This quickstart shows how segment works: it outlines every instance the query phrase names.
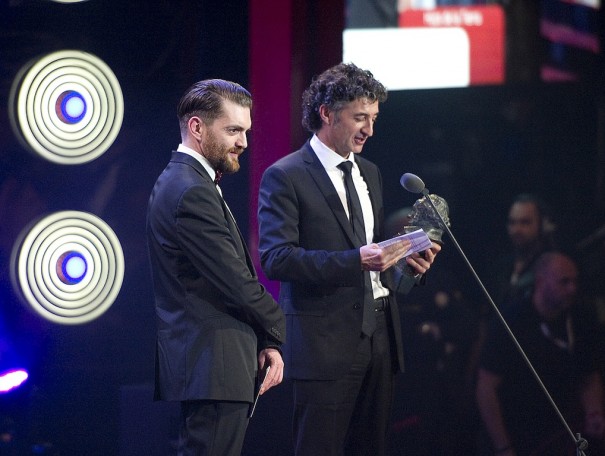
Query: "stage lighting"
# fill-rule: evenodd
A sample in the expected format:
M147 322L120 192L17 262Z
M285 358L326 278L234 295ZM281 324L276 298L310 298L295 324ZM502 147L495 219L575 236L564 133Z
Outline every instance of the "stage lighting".
M108 66L98 58L88 53L75 50L63 50L32 60L23 67L13 82L10 95L9 110L11 125L16 135L25 147L49 161L61 164L79 164L91 161L103 154L112 144L120 131L123 119L124 105L121 89L117 78Z
M61 211L47 216L25 228L14 246L11 261L11 276L14 287L26 305L44 318L56 323L65 324L80 324L88 322L100 316L113 304L121 288L124 272L124 261L122 249L117 236L103 220L89 213L74 211Z
M27 380L28 376L27 370L19 369L12 369L0 373L0 394L7 393L17 388L23 384Z

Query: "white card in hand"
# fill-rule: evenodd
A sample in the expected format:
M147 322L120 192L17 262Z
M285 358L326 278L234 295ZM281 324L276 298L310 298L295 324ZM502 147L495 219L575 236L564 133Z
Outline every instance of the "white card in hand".
M250 408L248 416L248 418L251 418L253 414L261 394L264 384L266 377L270 370L270 365L268 365L264 371L264 376L263 374L262 380L258 386L258 389L256 393L254 402Z
M432 242L427 235L421 228L417 230L412 232L397 236L392 238L378 243L381 248L387 247L397 242L404 240L410 240L411 244L409 249L404 256L404 258L414 253L423 251L428 249L432 246Z

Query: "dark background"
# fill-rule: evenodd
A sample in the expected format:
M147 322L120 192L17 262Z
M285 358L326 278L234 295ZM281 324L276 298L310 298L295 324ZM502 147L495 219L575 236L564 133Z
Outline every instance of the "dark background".
M12 1L0 5L0 364L15 362L29 369L31 377L22 388L0 398L0 436L12 435L13 441L0 440L0 454L114 455L169 454L176 427L175 408L170 404L152 404L155 321L144 234L146 204L150 189L180 139L175 111L178 99L192 82L213 76L249 84L248 2L242 1L89 1L71 6L39 1ZM598 55L577 82L546 84L534 79L493 87L392 92L382 108L375 136L364 149L364 155L378 164L383 174L387 216L413 203L417 197L402 190L398 180L405 171L420 175L430 190L448 200L454 233L480 276L506 248L505 221L509 203L518 192L538 192L552 207L560 244L580 258L587 282L586 292L595 303L603 303L603 239L579 252L577 244L605 224L603 57ZM79 166L59 166L43 160L22 149L8 125L8 92L16 74L30 59L59 49L80 49L96 55L111 67L121 84L125 105L124 125L113 146L99 159ZM115 231L123 247L126 263L124 284L114 305L101 318L81 326L57 326L30 313L17 299L9 281L10 252L19 232L32 220L45 213L68 209L88 211L104 219ZM431 448L421 437L435 435L421 425L426 409L435 414L444 383L462 382L484 299L450 240L425 289L411 296L408 305L408 373L401 376L394 417L396 441L417 455ZM286 384L264 397L250 426L244 453L262 455L289 454L290 393ZM438 290L449 294L458 307L444 317L454 323L461 354L451 370L444 369L441 350L415 334L413 323L422 321ZM240 172L221 181L225 196L245 233L249 222L248 165L254 156L254 136ZM469 421L452 420L437 431L458 441L472 442L475 424L471 410ZM300 40L292 48L305 62L293 77L295 90L309 82L313 67L313 52ZM308 1L307 34L297 31L296 38L312 35L323 12L318 1ZM298 118L292 119L292 148L305 137ZM106 187L110 175L117 177L113 186ZM464 445L458 454L470 454ZM457 400L468 399L462 391ZM299 116L297 104L291 110Z

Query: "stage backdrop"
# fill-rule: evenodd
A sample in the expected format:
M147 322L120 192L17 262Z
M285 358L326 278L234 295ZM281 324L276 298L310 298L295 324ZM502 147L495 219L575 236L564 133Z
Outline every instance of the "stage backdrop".
M29 370L29 378L21 388L0 397L0 433L15 437L10 444L17 454L28 454L34 447L49 454L75 455L164 454L174 445L176 425L173 407L150 403L153 377L155 327L153 301L144 235L146 203L153 184L180 140L175 110L178 99L188 86L200 79L218 77L233 80L253 89L258 120L239 173L220 182L226 199L255 251L257 178L271 161L299 147L308 136L300 125L300 95L313 76L341 59L344 1L336 2L334 11L321 1L289 2L274 11L275 16L260 13L245 1L132 2L91 0L79 3L12 1L0 5L0 293L0 369L19 366ZM603 89L594 83L543 84L392 92L382 108L375 134L362 153L382 168L387 216L413 203L416 197L399 186L400 175L409 171L423 177L429 189L450 202L452 228L479 272L505 244L504 223L509 201L520 191L538 192L554 207L561 240L571 249L603 225ZM45 319L23 305L11 280L11 253L36 220L61 211L82 211L102 220L117 237L124 257L123 281L112 305L96 318L83 324L62 324ZM116 135L100 155L89 161L66 165L43 157L22 141L23 127L11 128L11 112L17 99L10 94L28 68L49 54L68 50L87 53L103 62L115 76L123 102L123 115ZM246 441L246 454L264 456L290 454L290 395L286 385L263 397ZM81 106L92 106L83 89L62 91L51 104L46 101L47 116L75 129L87 117ZM440 271L455 270L473 307L479 305L480 295L447 239ZM270 77L280 76L277 98L272 100ZM260 52L273 53L278 60L290 57L291 62L276 61L276 74L271 73L272 59ZM274 2L257 2L254 6L264 12ZM276 42L271 30L278 31L284 42ZM274 128L287 128L288 136ZM272 147L273 134L280 140Z

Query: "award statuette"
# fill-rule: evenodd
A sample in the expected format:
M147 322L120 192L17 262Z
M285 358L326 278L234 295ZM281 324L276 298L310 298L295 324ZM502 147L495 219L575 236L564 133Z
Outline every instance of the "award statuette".
M404 233L409 233L421 229L425 231L430 239L438 244L443 245L442 237L444 232L443 221L449 229L451 225L449 219L449 207L446 201L442 198L435 194L428 195L433 204L432 206L425 195L414 203L412 210L408 216L408 223L404 228ZM438 211L439 215L435 213L435 209ZM443 220L440 219L439 214Z

